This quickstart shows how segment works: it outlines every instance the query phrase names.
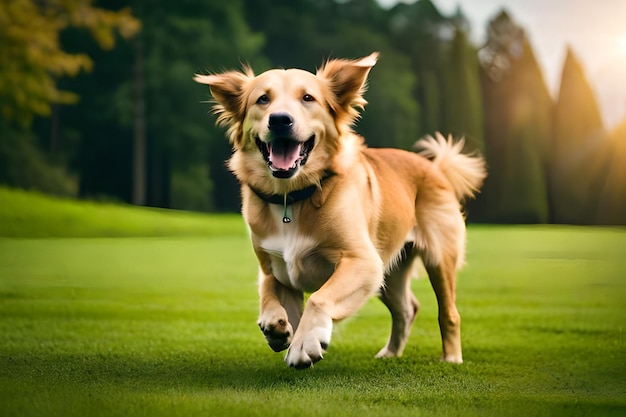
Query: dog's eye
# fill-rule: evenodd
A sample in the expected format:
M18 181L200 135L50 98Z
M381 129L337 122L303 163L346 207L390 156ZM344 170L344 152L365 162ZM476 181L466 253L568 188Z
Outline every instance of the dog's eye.
M263 104L268 104L270 100L269 101L269 97L267 94L263 94L257 99L256 104L265 105Z
M315 101L315 99L312 95L308 94L305 94L302 99L306 102L311 102Z

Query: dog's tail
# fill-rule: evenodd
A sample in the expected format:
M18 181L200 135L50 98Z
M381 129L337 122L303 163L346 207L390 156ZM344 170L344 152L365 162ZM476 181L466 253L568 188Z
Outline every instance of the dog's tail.
M469 197L473 197L479 190L484 180L487 175L486 164L483 158L477 155L469 155L462 152L464 145L464 139L461 139L455 143L450 135L447 140L441 133L437 132L434 137L429 135L420 140L415 144L415 148L418 149L420 154L432 160L433 162L451 183L459 201Z

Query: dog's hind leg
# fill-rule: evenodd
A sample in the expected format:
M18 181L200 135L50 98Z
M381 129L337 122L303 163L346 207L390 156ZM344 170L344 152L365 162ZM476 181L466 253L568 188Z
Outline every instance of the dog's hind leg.
M420 254L423 260L438 302L438 317L443 349L442 360L447 362L462 363L460 327L460 317L456 305L456 273L464 258L465 227L461 213L457 208L456 211L450 210L445 220L438 223L430 222L427 227L422 226L422 238L425 240ZM445 206L441 206L439 215L443 214Z
M376 356L377 358L401 356L405 347L413 321L419 309L419 304L412 292L410 287L412 267L417 256L412 243L405 245L400 258L394 268L385 275L385 283L381 290L379 297L389 310L392 318L392 325L391 334L385 347L380 350Z
M462 363L462 356L460 326L461 319L456 307L455 292L456 269L453 262L445 261L441 264L434 266L426 266L431 283L435 292L439 308L438 320L442 339L442 349L443 347L442 361L457 363Z
M439 320L443 351L442 360L447 362L462 363L462 358L460 328L460 317L456 305L456 271L463 265L465 256L465 243L466 233L464 219L454 193L435 174L425 179L420 190L422 196L416 204L416 243L427 271L438 302Z

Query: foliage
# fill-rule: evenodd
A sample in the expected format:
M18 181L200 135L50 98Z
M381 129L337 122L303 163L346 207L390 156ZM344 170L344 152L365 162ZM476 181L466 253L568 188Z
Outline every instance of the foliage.
M171 208L184 210L207 211L212 211L214 208L214 204L211 198L212 194L213 185L211 181L209 171L207 165L196 165L188 167L185 171L176 171L172 174L171 185L172 190L171 195Z
M215 209L224 210L223 203L228 202L232 210L239 205L239 189L223 165L230 152L222 132L214 126L213 120L207 115L208 107L201 104L210 98L208 92L191 81L194 73L239 66L243 56L255 64L263 36L250 30L243 17L243 1L236 0L227 2L207 2L181 1L164 6L160 1L143 2L135 12L142 22L142 31L133 44L123 43L110 54L99 54L95 46L75 37L68 40L73 48L90 51L96 64L95 72L72 80L77 89L93 93L83 97L83 106L68 109L61 115L63 124L82 132L78 169L81 173L81 195L111 194L124 201L131 202L133 140L137 95L145 102L147 151L147 205L166 207L180 206L180 191L172 188L191 167L208 167L215 188L204 185L192 192L207 202L203 207L208 209L215 200ZM141 71L144 87L140 93L136 89L136 79L132 71ZM143 65L141 70L136 64L139 41L142 45Z
M154 145L168 160L169 175L189 171L190 166L216 165L223 170L225 155L221 155L219 160L212 158L212 144L223 139L223 133L212 126L213 122L206 114L208 108L201 106L208 96L206 90L200 90L198 85L190 81L193 73L208 70L217 70L226 65L233 67L238 66L240 57L254 60L263 41L262 35L252 32L243 18L244 1L214 2L203 2L188 1L179 3L175 8L176 16L171 16L171 11L158 7L144 7L146 58L146 99L150 109L148 117L149 134ZM218 189L205 196L207 202L229 193L231 200L238 201L238 188L233 186L230 190ZM170 201L163 201L164 206L170 206L175 192L172 184L170 188ZM212 192L206 185L195 193ZM186 47L180 48L182 42Z
M0 415L127 416L214 415L225 416L489 416L622 416L626 407L624 396L626 367L623 330L626 263L626 234L616 229L549 227L474 227L469 229L469 265L458 281L458 303L463 319L464 365L439 363L440 345L435 298L427 278L411 282L422 305L403 358L385 360L372 358L388 337L389 315L378 299L370 301L353 319L338 325L326 359L307 372L287 369L281 355L270 351L255 323L258 310L255 283L255 259L244 234L183 238L0 239Z
M33 135L5 126L0 121L0 132L2 132L0 142L0 184L26 189L42 191L53 195L68 196L77 196L77 186L76 179L69 175L62 165L51 163L47 157L40 150Z
M59 40L59 33L70 26L87 29L102 48L109 49L115 45L115 32L126 38L133 36L139 30L139 22L132 17L128 8L115 12L95 7L91 4L91 0L53 0L41 2L33 0L12 0L0 2L0 97L0 115L23 126L29 126L34 116L46 116L50 114L50 106L55 103L69 104L77 102L78 98L77 94L57 89L56 80L62 76L74 76L82 70L91 70L93 62L85 53L68 53L63 50Z

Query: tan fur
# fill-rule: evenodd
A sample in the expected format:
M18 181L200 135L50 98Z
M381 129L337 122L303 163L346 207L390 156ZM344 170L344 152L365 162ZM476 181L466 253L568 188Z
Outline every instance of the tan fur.
M210 85L219 122L225 125L234 150L229 166L242 185L242 213L250 229L252 244L259 262L260 327L271 347L277 351L288 349L285 360L292 367L305 368L320 360L330 341L333 322L351 316L373 295L378 294L392 314L392 332L387 345L378 353L379 357L401 356L411 325L419 306L409 286L411 267L416 258L421 255L438 300L443 352L442 360L461 363L460 319L455 302L456 272L465 259L465 228L460 201L477 191L486 175L482 158L461 154L462 143L456 144L440 135L420 142L424 155L393 149L368 149L351 128L365 102L364 97L367 76L379 54L375 53L359 60L330 60L315 74L296 69L271 70L256 76L250 71L195 76L195 81ZM276 178L260 150L277 136L271 127L270 115L288 114L294 122L289 127L289 139L300 144L314 139L314 146L304 164L290 178ZM271 204L259 197L258 193L281 195L311 186L318 187L310 198L288 207L292 223L282 223L284 206ZM303 309L304 292L312 293Z

